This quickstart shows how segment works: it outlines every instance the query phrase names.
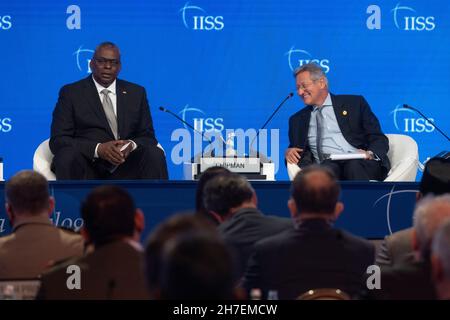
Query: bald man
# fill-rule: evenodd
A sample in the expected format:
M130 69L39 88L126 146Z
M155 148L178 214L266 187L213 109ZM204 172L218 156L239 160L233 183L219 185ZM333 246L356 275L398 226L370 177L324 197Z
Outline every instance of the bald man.
M279 299L294 299L310 289L323 288L338 288L346 292L351 296L358 295L365 286L364 276L368 266L374 264L375 252L373 245L368 241L341 230L334 228L333 224L345 206L339 201L340 187L334 175L328 168L313 165L307 167L298 174L293 181L291 188L291 197L288 203L288 208L297 227L258 242L255 246L255 253L250 259L244 281L245 289L260 288L265 295L269 291L277 290Z

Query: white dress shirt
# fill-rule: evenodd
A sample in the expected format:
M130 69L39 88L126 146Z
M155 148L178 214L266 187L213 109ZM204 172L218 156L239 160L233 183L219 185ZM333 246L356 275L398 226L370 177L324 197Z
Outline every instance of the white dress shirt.
M92 77L95 85L101 102L102 100L103 102L104 96L101 90L108 89L109 91L108 95L112 103L113 109L113 111L117 119L117 104L116 83L116 79L106 88L98 83L92 75ZM94 158L98 158L98 155L97 151L100 144L101 143L97 143L94 154ZM134 141L130 140L132 143L132 147L133 147L131 151L134 151L137 147L136 143Z

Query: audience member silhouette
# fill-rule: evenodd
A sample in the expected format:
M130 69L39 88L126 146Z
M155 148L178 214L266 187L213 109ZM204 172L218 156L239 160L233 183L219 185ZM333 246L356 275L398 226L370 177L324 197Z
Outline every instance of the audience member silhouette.
M413 227L398 231L386 237L385 238L380 247L376 260L376 264L382 266L389 265L393 265L404 262L414 262L414 257L412 243L412 239ZM450 193L450 159L438 158L432 158L426 163L419 187L419 192L416 193L416 200L417 202L429 194L438 195Z
M33 278L37 277L55 262L83 254L84 246L83 238L75 233L55 227L50 220L56 201L49 195L48 182L41 174L28 170L19 172L8 181L5 188L6 211L12 227L12 234L0 238L0 279Z
M207 182L213 178L218 175L227 174L231 172L223 167L210 167L201 174L197 184L196 197L196 213L200 216L204 217L214 225L219 225L220 223L215 217L208 212L204 206L203 195L204 188Z
M149 295L145 283L145 278L143 268L143 249L139 243L140 235L144 227L144 216L141 210L135 207L134 201L126 191L116 186L100 186L93 190L82 204L81 212L84 223L82 233L86 240L93 245L93 251L81 258L75 259L57 267L43 276L41 289L38 295L39 299L148 299ZM77 280L75 271L72 271L74 278L70 278L69 266L76 266L79 270L79 284L82 289L76 289ZM74 288L69 288L67 284L72 281Z
M412 246L414 250L414 257L413 261L406 261L400 262L392 266L381 266L381 290L374 291L373 295L380 299L399 300L397 299L418 300L431 300L436 298L435 291L431 279L431 265L430 258L431 244L436 233L439 227L445 223L450 217L450 195L443 195L435 197L429 195L423 199L418 203L414 212L414 227L412 233Z
M145 250L145 269L147 285L151 298L156 299L161 299L161 294L160 275L163 251L166 244L171 240L182 234L189 233L203 233L207 232L214 236L217 236L217 232L214 226L202 217L192 214L176 214L170 217L158 225L148 238Z
M291 190L291 197L287 204L292 216L296 223L296 227L258 242L255 246L255 253L250 259L244 279L244 287L248 290L257 288L261 290L265 297L269 291L277 292L280 299L294 299L308 290L322 288L338 288L353 297L366 287L365 275L368 267L374 263L375 253L374 246L366 240L334 227L333 224L343 210L343 204L338 201L340 194L340 187L334 175L329 169L313 165L305 168L293 179Z
M265 238L293 228L293 224L291 219L265 215L257 208L257 197L255 191L245 177L234 173L225 175L219 175L211 179L205 186L203 195L204 205L210 214L215 216L216 220L220 222L218 229L223 238L232 250L236 257L238 270L238 277L242 276L245 270L248 259L253 251L254 245L256 242Z
M450 300L450 220L446 220L446 222L439 228L433 241L432 248L432 255L431 259L432 267L432 277L434 284L436 293L438 298L442 300Z
M171 239L164 247L161 269L161 295L162 299L180 300L228 300L236 298L234 291L234 281L232 256L223 242L217 237L209 233L198 233L188 232Z

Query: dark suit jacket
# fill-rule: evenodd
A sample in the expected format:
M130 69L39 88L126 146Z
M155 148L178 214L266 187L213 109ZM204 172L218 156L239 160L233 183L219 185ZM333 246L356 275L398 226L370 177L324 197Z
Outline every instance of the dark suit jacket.
M41 287L39 291L37 299L44 299L48 300L61 299L149 299L143 268L143 253L135 248L127 242L121 240L109 243L97 248L92 252L81 258L68 261L60 265L49 272L43 275ZM80 267L81 271L81 290L74 289L69 290L66 285L66 281L71 274L66 273L68 265L76 265Z
M374 263L375 253L374 246L366 240L334 228L322 219L305 220L296 228L263 240L255 244L255 253L250 259L244 279L244 287L249 290L259 287L265 295L270 290L277 290L280 299L295 299L301 294L311 289L322 288L338 288L352 295L359 294L361 290L365 288L365 278L367 267Z
M218 229L225 241L232 249L237 256L238 266L238 277L242 276L247 264L248 259L253 251L254 245L256 242L265 238L289 229L293 229L293 223L290 219L271 216L267 216L257 209L251 208L245 208L236 212L231 218L220 225Z
M387 172L390 170L390 163L387 154L389 147L389 143L387 137L383 134L377 117L374 115L364 97L355 95L335 95L331 94L331 98L337 121L340 129L344 137L350 144L356 148L373 151L381 160L382 166L386 168ZM308 135L311 112L314 106L307 106L290 117L289 122L289 147L297 147L305 150L298 165L302 167L314 163L313 155L308 145Z
M418 261L408 262L407 261L398 263L391 267L387 266L381 266L381 290L371 290L369 293L371 299L392 300L434 300L437 298L431 277L431 266L429 262L416 262Z
M62 148L67 146L77 148L87 159L93 159L96 145L115 139L107 120L97 91L91 75L86 78L65 86L60 91L58 101L54 110L51 128L50 148L54 155ZM157 145L145 89L138 85L125 81L117 79L116 83L118 128L120 139L131 139L138 145Z

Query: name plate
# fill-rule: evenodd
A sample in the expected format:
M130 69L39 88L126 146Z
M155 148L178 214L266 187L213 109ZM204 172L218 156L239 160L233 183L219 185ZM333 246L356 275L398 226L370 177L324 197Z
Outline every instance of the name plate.
M260 173L260 158L254 158L236 157L238 158L231 157L223 158L209 157L207 158L200 158L200 172L202 173L209 168L217 166L224 167L232 172L241 173Z

